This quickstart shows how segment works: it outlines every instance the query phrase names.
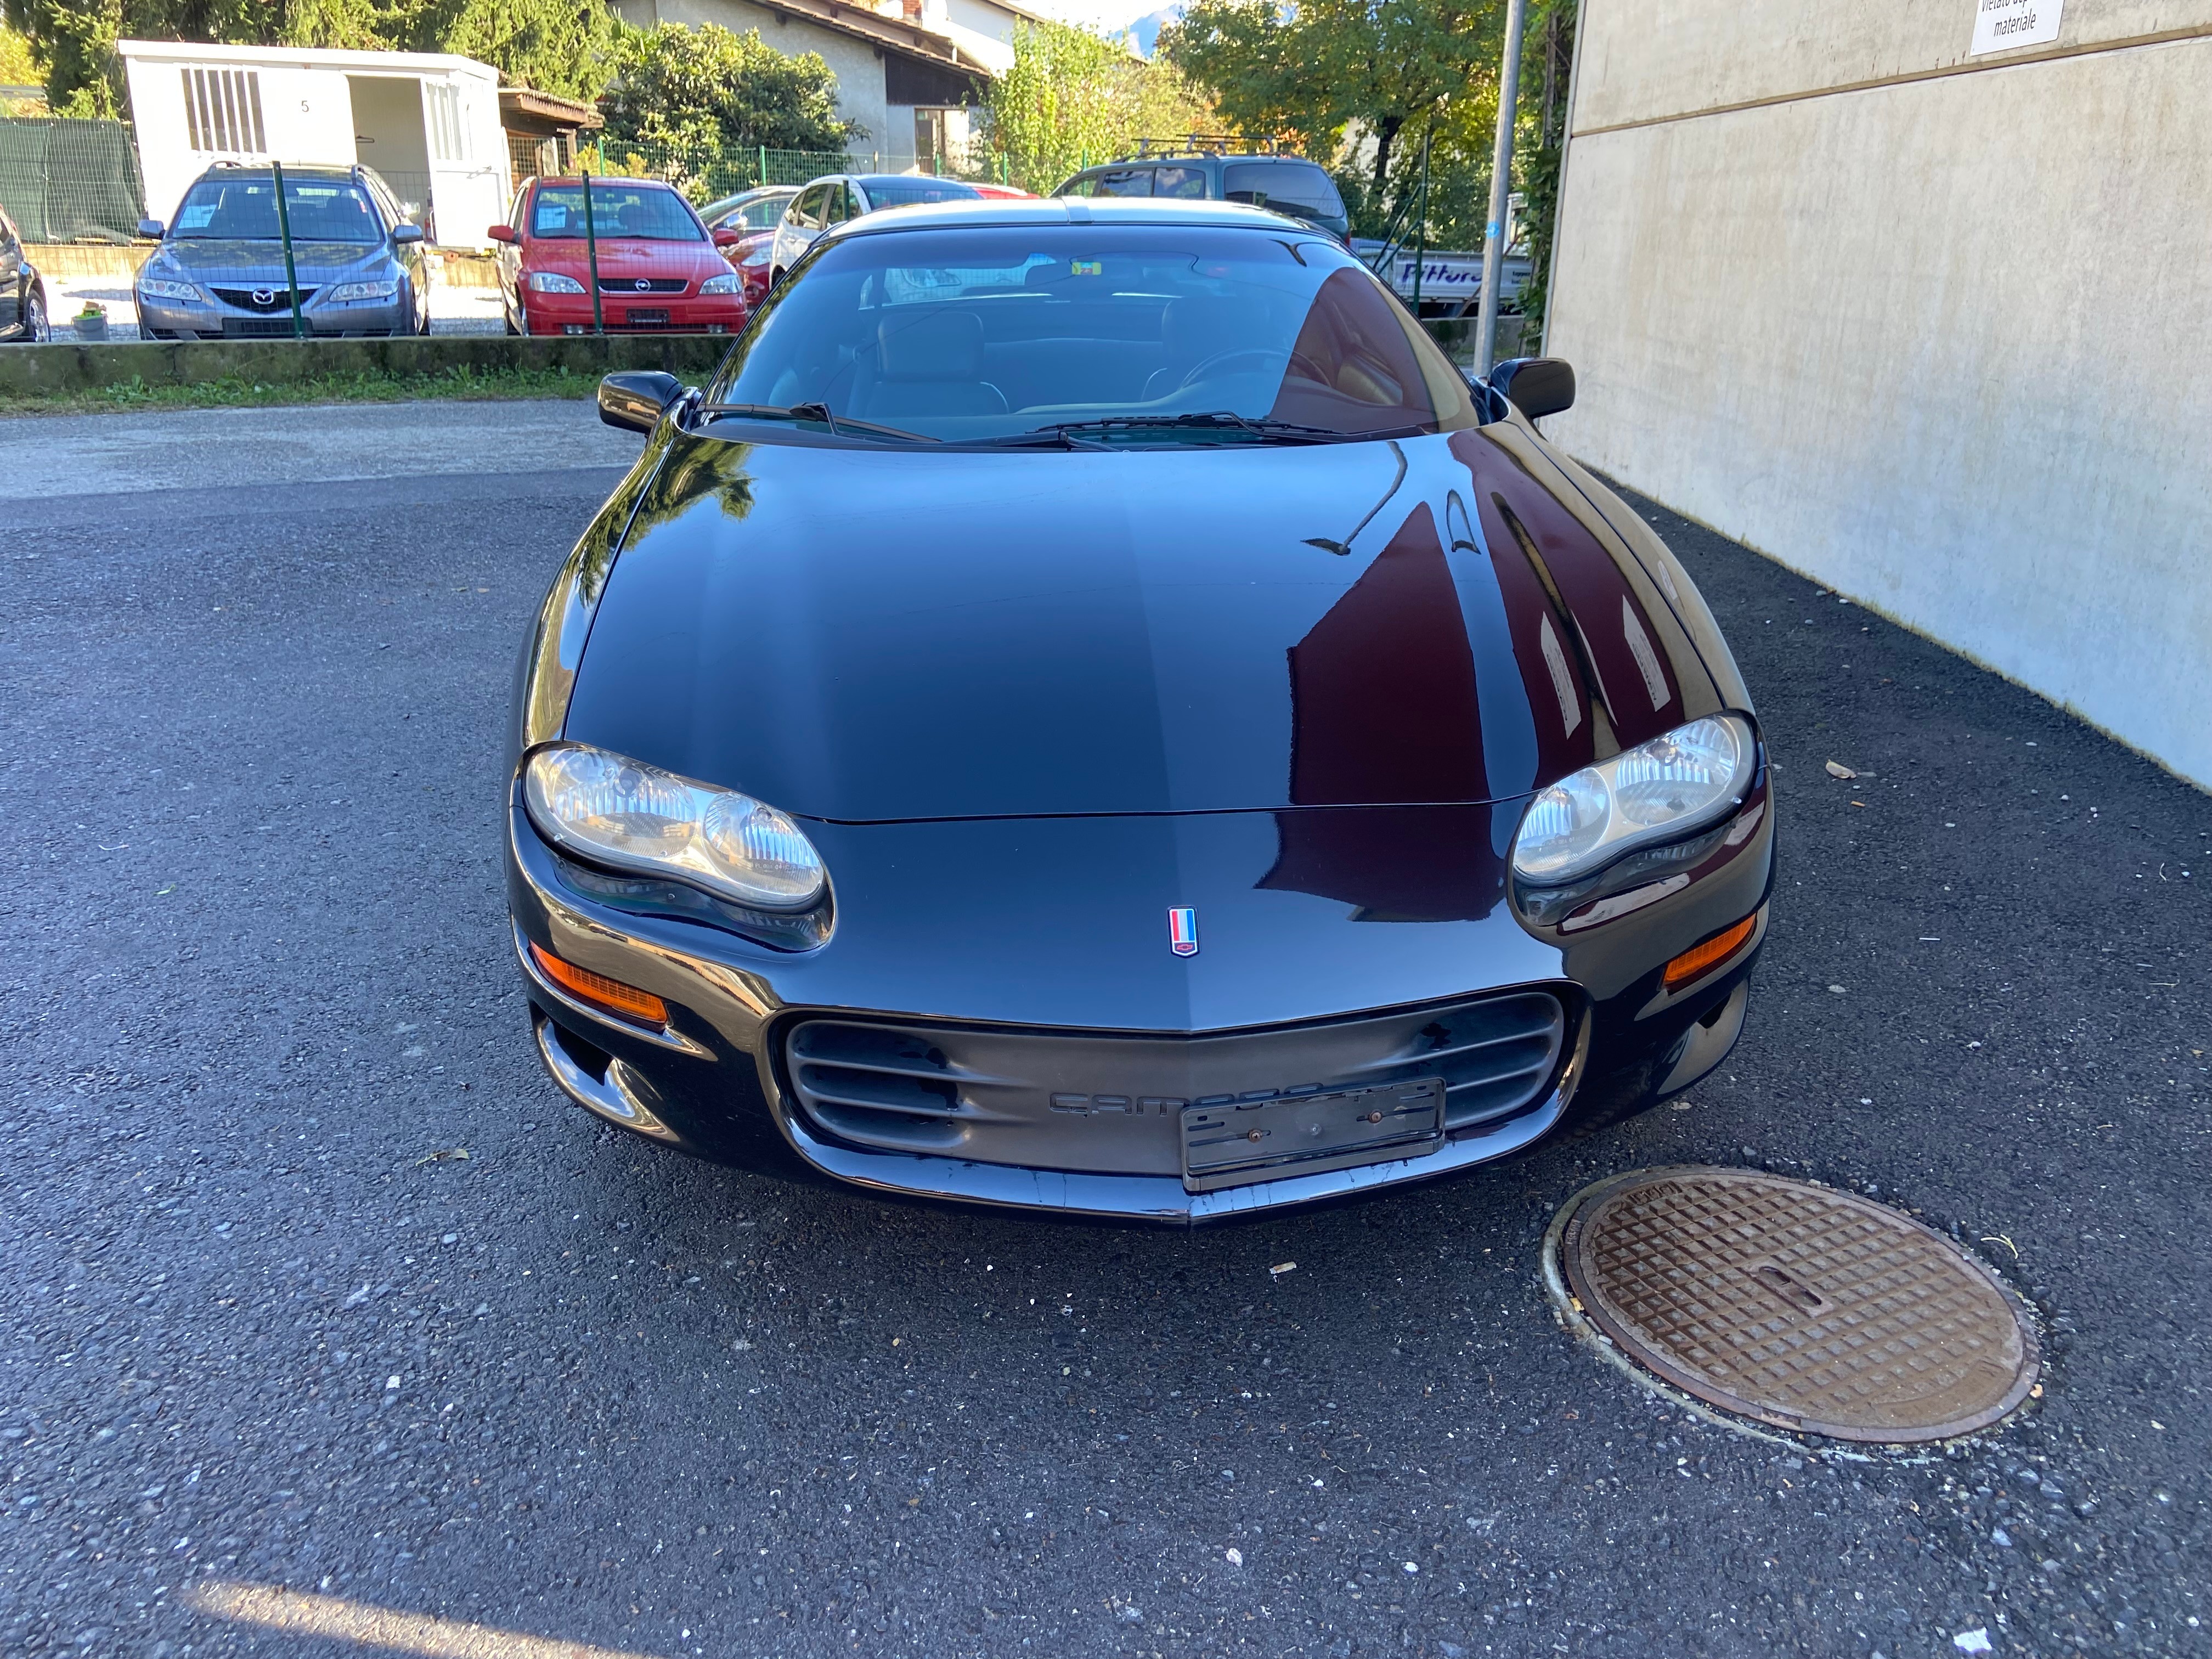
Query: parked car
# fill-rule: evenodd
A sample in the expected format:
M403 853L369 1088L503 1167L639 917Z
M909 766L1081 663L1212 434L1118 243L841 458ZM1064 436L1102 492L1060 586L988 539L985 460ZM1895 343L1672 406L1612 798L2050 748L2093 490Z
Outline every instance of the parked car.
M426 334L430 331L429 284L422 227L410 222L383 179L367 167L284 166L284 214L280 221L273 171L267 166L216 163L189 186L172 222L142 221L139 234L161 240L135 279L135 298L142 337L160 339L289 337L295 330L282 227L288 221L301 319L307 332L319 337Z
M979 187L963 181L916 174L831 175L809 182L793 200L777 226L769 262L771 283L778 282L824 230L884 209L978 198Z
M800 186L776 185L756 187L709 204L699 210L702 219L711 228L732 228L748 235L757 232L773 230L790 201L798 194Z
M584 182L579 179L538 178L518 191L508 222L492 226L507 328L509 334L587 334L595 327L591 283L595 246L601 318L609 331L734 332L748 315L740 275L730 269L720 250L740 239L734 230L709 231L685 198L672 186L654 179L593 178L590 182L588 230Z
M799 186L775 185L758 188L709 205L702 214L710 229L738 231L742 239L723 248L729 264L741 274L748 312L757 307L769 288L775 228L790 201L799 194Z
M1037 199L1036 193L1012 185L979 181L973 185L977 195L987 199Z
M1574 395L1565 363L1521 360L1464 380L1376 279L1333 238L1229 204L1110 200L946 204L840 224L772 296L703 391L654 373L608 376L601 417L650 434L639 462L580 541L539 611L518 680L503 846L514 942L544 1064L579 1104L662 1142L891 1192L1184 1223L1419 1180L1504 1156L1565 1127L1597 1126L1689 1088L1735 1042L1766 924L1775 830L1758 717L1711 611L1648 523L1536 430Z
M27 343L45 343L52 339L49 303L40 275L30 263L27 249L15 225L3 210L0 212L0 339Z
M1324 228L1341 240L1349 234L1349 218L1335 183L1320 166L1305 158L1260 151L1225 152L1196 150L1149 154L1085 169L1059 185L1052 194L1060 197L1210 200L1244 203L1291 216Z

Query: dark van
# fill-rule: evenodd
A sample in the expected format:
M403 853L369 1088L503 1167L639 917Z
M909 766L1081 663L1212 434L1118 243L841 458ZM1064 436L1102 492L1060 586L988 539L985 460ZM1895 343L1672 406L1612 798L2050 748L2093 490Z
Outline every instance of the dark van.
M1139 155L1085 169L1060 185L1052 194L1068 197L1164 197L1248 203L1298 217L1343 240L1350 229L1346 207L1334 181L1320 166L1303 157L1262 152L1231 153L1196 149L1173 153L1152 152L1141 146Z

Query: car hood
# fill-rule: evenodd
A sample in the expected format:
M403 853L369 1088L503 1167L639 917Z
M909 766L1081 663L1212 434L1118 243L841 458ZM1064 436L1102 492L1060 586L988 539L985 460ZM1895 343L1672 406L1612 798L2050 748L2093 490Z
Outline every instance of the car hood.
M219 281L270 281L281 287L284 279L284 253L282 243L254 240L179 239L163 244L157 257L161 262L196 276ZM295 242L293 248L294 267L302 285L365 264L383 263L386 256L380 244Z
M1714 684L1664 594L1524 425L1504 422L1483 429L1395 441L1107 453L985 452L738 443L663 430L613 568L575 571L578 605L596 606L566 710L564 735L752 794L802 816L842 822L1480 803L1508 799L1720 705Z

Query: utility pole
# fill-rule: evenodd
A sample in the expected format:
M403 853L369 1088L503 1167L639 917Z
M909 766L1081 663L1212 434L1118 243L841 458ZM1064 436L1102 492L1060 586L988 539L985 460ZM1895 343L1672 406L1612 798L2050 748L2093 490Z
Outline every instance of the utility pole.
M1479 373L1486 376L1494 363L1498 292L1501 279L1522 40L1525 20L1525 0L1508 0L1506 23L1489 205L1486 226L1475 366Z

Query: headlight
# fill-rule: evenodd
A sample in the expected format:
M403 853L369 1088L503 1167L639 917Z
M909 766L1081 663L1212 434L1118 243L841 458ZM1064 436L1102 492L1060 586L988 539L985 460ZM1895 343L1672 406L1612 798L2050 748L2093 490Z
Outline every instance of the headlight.
M746 906L780 911L805 910L821 898L827 876L819 855L790 817L742 793L696 782L608 751L575 744L556 744L534 751L525 767L525 802L532 822L554 844L581 858L627 872L674 878Z
M540 271L529 274L526 285L530 290L542 293L582 294L586 292L584 285L576 279L558 273Z
M198 286L189 282L157 278L142 277L137 284L140 293L147 297L172 300L192 303L210 303L208 298Z
M1718 820L1741 801L1750 784L1755 763L1755 742L1747 721L1731 714L1696 720L1578 772L1539 793L1528 808L1516 837L1511 860L1516 875L1534 884L1558 884L1584 876L1637 848L1681 838Z
M702 295L737 294L742 290L743 279L735 271L708 277L702 284L699 292Z
M381 282L358 282L341 284L329 290L324 297L330 301L387 301L396 298L398 286L395 281Z

